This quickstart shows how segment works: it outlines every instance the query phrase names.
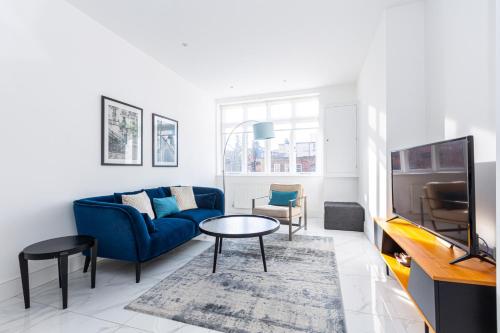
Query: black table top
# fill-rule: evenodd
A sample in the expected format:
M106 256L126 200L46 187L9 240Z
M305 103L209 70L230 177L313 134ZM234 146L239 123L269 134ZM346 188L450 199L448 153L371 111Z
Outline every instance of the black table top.
M269 234L278 230L280 226L280 222L274 218L256 215L228 215L226 216L221 216L212 218L202 221L199 225L200 230L204 233L213 236L227 238L240 238L255 237Z
M30 245L22 251L26 257L36 259L36 257L44 258L45 257L55 257L61 254L72 254L80 252L89 248L94 245L94 238L90 236L66 236L46 240Z

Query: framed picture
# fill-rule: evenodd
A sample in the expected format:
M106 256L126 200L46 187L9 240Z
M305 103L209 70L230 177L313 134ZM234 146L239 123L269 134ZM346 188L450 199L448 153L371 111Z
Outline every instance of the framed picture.
M102 95L101 102L102 116L101 151L101 165L110 165L141 166L143 163L143 110L140 108Z
M156 114L153 114L152 123L152 133L153 167L178 167L178 121Z

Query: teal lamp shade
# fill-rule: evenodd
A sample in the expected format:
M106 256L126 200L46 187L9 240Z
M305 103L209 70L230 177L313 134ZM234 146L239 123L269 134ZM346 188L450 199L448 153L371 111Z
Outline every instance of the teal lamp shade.
M274 133L273 124L272 122L259 122L253 125L254 139L255 140L265 140L270 139L275 137Z

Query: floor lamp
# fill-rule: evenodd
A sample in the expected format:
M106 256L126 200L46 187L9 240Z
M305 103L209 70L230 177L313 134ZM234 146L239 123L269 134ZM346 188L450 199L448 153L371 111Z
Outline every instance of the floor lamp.
M225 186L226 188L225 181L225 159L227 146L230 138L237 128L246 124L253 123L254 140L264 140L271 139L275 137L273 127L273 122L260 122L253 120L247 120L236 125L231 131L226 140L223 151L223 163L222 168L223 186L223 190L224 194L226 193Z

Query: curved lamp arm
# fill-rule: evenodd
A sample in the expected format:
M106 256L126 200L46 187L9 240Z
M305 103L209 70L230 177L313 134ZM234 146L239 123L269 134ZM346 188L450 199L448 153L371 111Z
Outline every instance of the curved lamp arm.
M243 125L250 123L254 123L253 127L254 136L254 140L265 140L269 139L274 138L273 123L265 121L261 122L254 120L247 120L238 124L232 129L227 138L224 146L223 153L223 163L222 167L223 183L223 190L225 194L225 159L227 147L229 140L237 128Z
M258 121L254 120L247 120L238 124L232 129L227 138L224 146L223 153L223 162L222 168L223 184L223 190L224 194L226 193L225 188L225 161L226 151L229 140L237 128L246 124L253 123L258 123Z

